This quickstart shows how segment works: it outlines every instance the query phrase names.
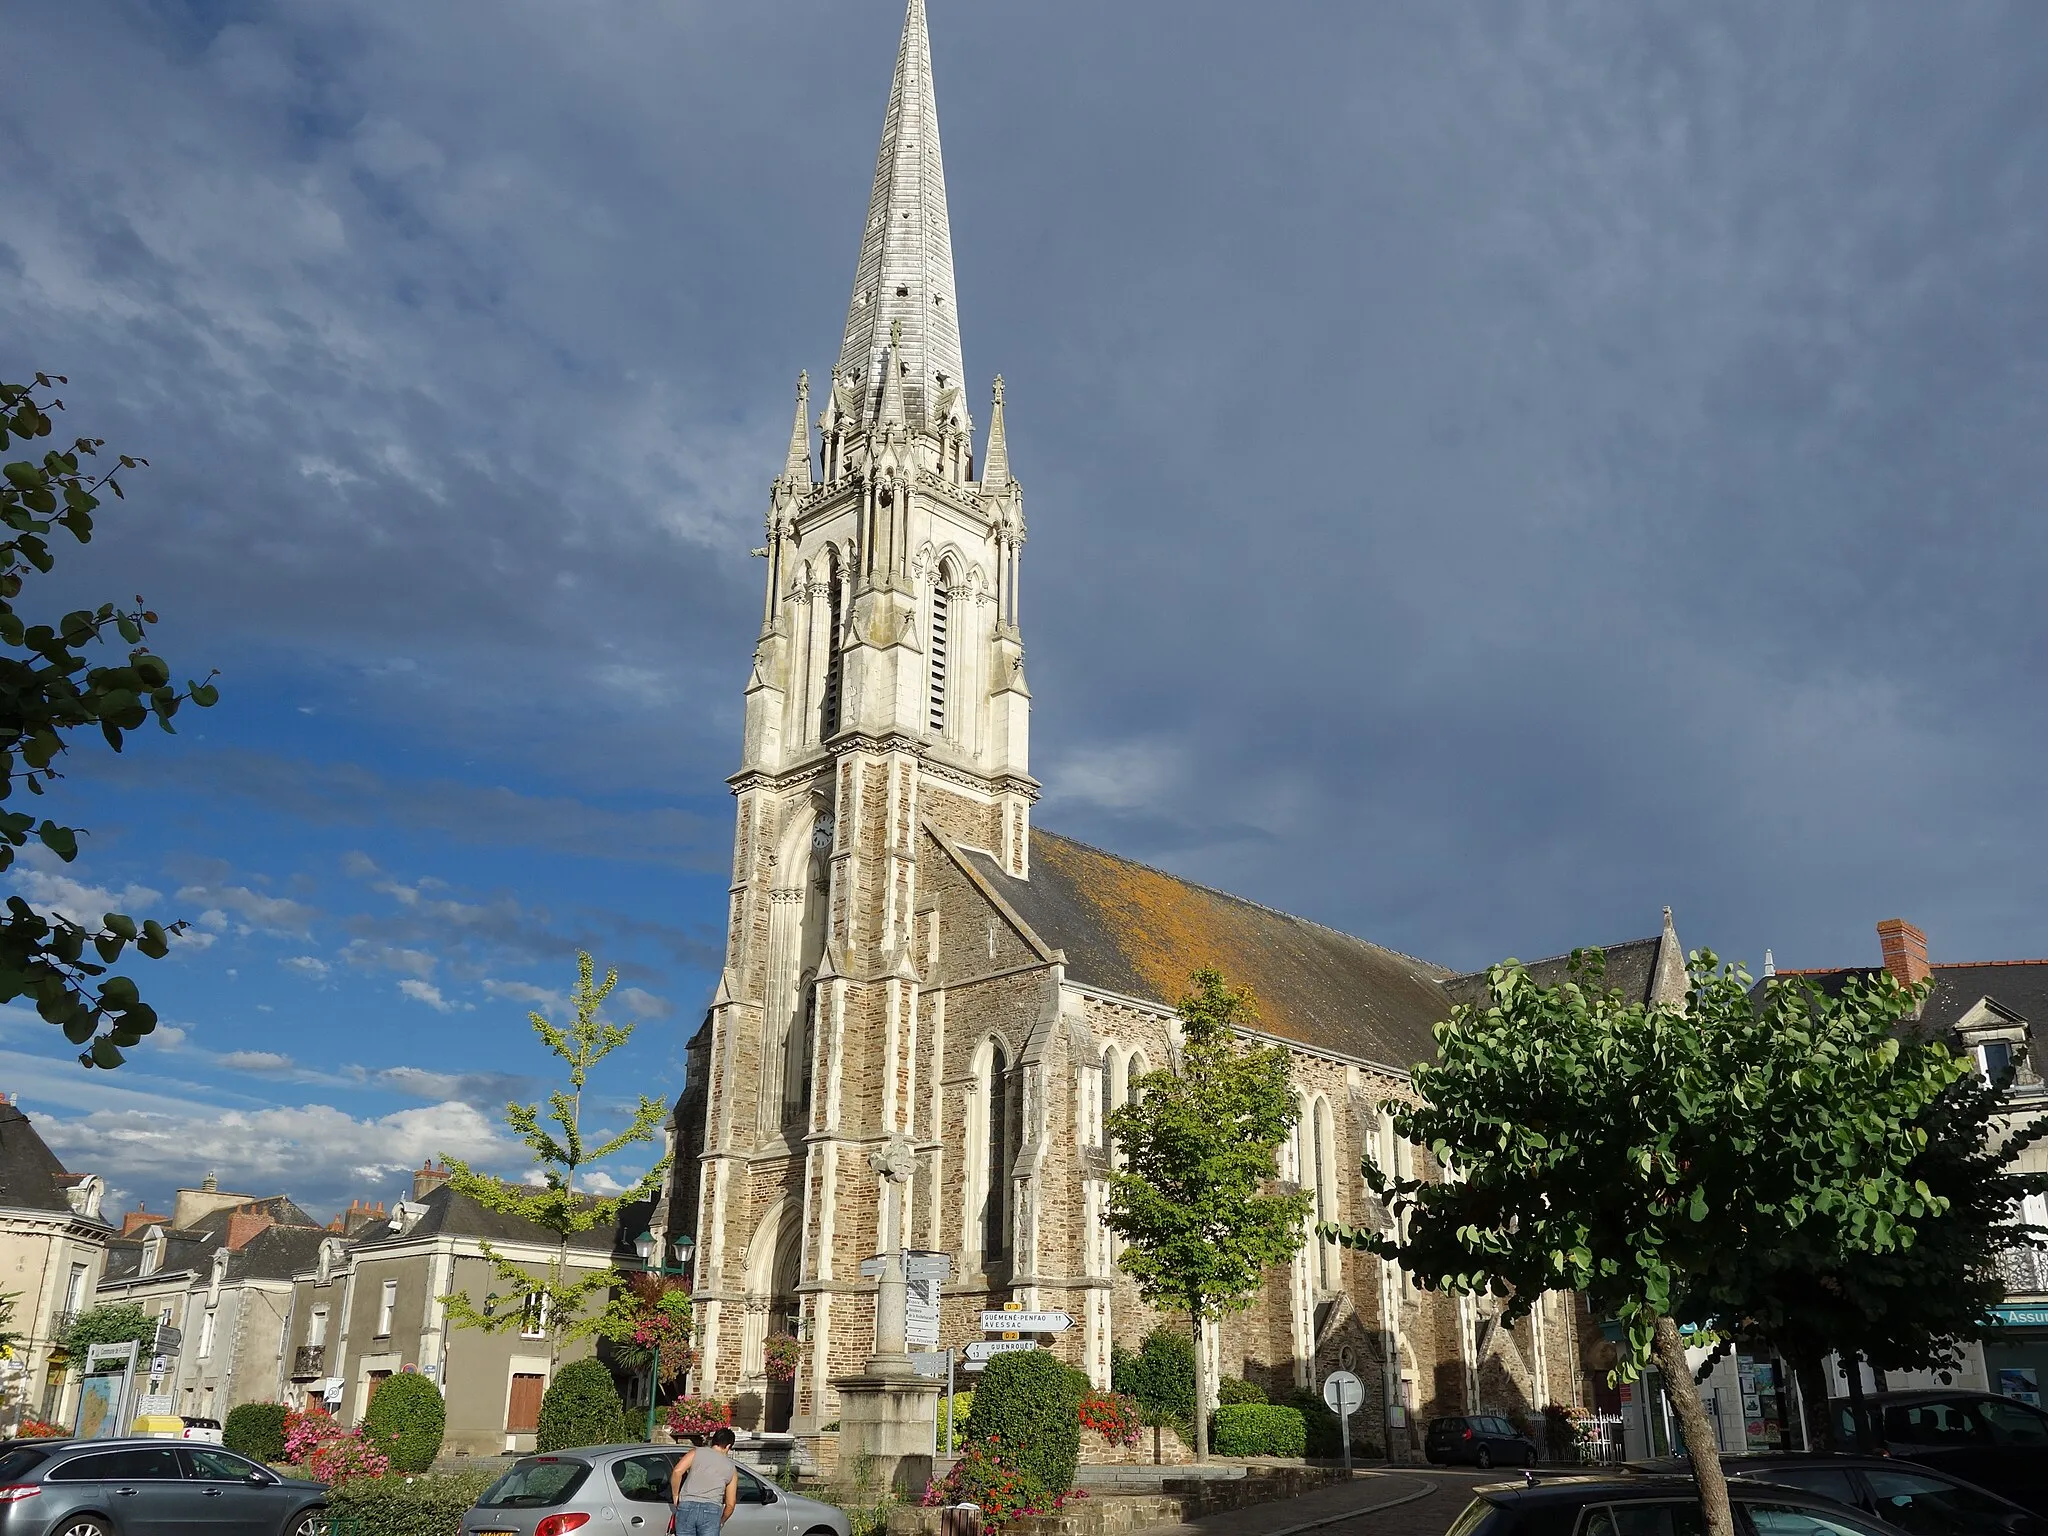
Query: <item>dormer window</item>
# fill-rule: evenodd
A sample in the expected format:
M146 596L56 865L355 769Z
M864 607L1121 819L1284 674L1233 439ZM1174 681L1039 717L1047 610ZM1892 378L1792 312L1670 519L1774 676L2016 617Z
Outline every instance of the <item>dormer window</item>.
M165 1253L165 1239L161 1226L152 1226L144 1236L141 1255L140 1270L143 1275L154 1275L161 1270Z
M1995 1086L2003 1082L2013 1070L2015 1051L2014 1043L2010 1041L1989 1041L1976 1047L1975 1052L1979 1069L1986 1081Z

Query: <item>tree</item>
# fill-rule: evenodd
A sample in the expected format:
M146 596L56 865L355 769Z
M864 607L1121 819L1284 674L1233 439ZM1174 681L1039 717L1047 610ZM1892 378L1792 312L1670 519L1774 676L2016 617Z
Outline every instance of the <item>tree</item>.
M1208 1456L1203 1327L1208 1319L1249 1306L1267 1268L1286 1262L1303 1244L1310 1197L1305 1193L1268 1193L1276 1178L1275 1151L1293 1129L1298 1115L1283 1047L1242 1047L1233 1032L1256 1024L1257 1015L1250 990L1231 987L1220 972L1210 967L1192 974L1192 991L1178 1002L1183 1041L1170 1066L1144 1075L1132 1085L1132 1098L1107 1121L1122 1163L1111 1170L1107 1225L1128 1243L1118 1263L1149 1302L1186 1313L1197 1360L1193 1447L1198 1462Z
M135 1303L122 1303L98 1306L79 1313L66 1328L60 1344L77 1369L84 1369L91 1346L134 1342L142 1346L153 1343L159 1320Z
M2013 1099L2011 1069L1995 1082L1967 1069L1924 1109L1914 1122L1925 1142L1904 1170L1906 1178L1924 1183L1942 1204L1939 1211L1916 1220L1913 1244L1843 1258L1797 1249L1766 1256L1775 1262L1743 1264L1711 1284L1723 1326L1768 1340L1795 1369L1813 1443L1833 1447L1837 1436L1822 1365L1828 1353L1839 1353L1850 1366L1852 1386L1860 1384L1860 1362L1867 1361L1879 1370L1952 1370L1960 1364L1960 1344L1990 1332L1989 1313L2007 1291L1999 1260L2007 1250L2037 1246L2048 1233L2013 1218L2027 1195L2048 1192L2048 1173L2021 1172L2016 1166L2025 1151L2048 1134L2048 1116L2023 1121ZM1782 978L1766 985L1809 987L1803 978Z
M182 703L208 708L218 700L211 678L173 688L171 667L144 644L146 630L158 620L138 596L132 609L109 603L64 614L56 623L26 623L15 605L31 575L48 575L56 562L51 540L60 531L82 545L90 541L102 490L123 496L118 476L147 462L121 454L102 473L83 465L104 446L104 439L79 437L67 448L0 465L0 688L0 802L10 799L17 785L38 798L61 776L53 764L69 749L68 733L93 725L114 752L153 716L167 734ZM130 977L106 973L130 943L147 958L162 958L182 927L107 912L95 928L58 914L38 913L20 896L10 896L0 919L0 1004L29 996L43 1019L62 1028L86 1065L112 1069L157 1023ZM49 390L67 380L38 373L30 385L0 383L0 450L52 435L51 412L64 408ZM0 809L0 872L33 840L66 863L76 859L81 829L15 809ZM126 657L106 666L89 663L111 633L128 647Z
M461 1291L442 1298L454 1323L491 1332L537 1327L549 1339L551 1368L559 1362L563 1344L598 1331L606 1314L588 1310L588 1303L626 1278L608 1266L570 1278L568 1257L572 1237L615 1223L621 1208L654 1195L670 1159L663 1155L633 1186L603 1197L575 1187L579 1173L632 1145L651 1142L665 1111L661 1101L641 1095L630 1123L616 1134L589 1147L581 1125L582 1098L590 1069L631 1038L633 1027L615 1025L602 1016L602 1006L618 980L614 970L596 984L592 956L580 953L578 981L571 995L575 1021L563 1030L537 1011L529 1015L533 1030L568 1067L569 1088L550 1095L546 1125L538 1105L507 1104L507 1125L532 1151L538 1183L514 1185L475 1171L460 1159L445 1157L453 1190L492 1211L524 1220L556 1236L556 1251L540 1276L486 1242L479 1244L493 1270L494 1286L479 1305Z
M1572 1290L1622 1325L1624 1380L1655 1358L1680 1420L1711 1536L1732 1536L1733 1525L1713 1432L1693 1382L1682 1325L1699 1324L1693 1343L1713 1343L1717 1287L1745 1264L1779 1265L1787 1254L1883 1254L1913 1243L1916 1223L1939 1211L1940 1199L1907 1172L1926 1140L1914 1121L1963 1069L1944 1047L1895 1037L1920 996L1891 982L1852 982L1837 998L1788 987L1753 996L1748 977L1703 951L1691 956L1685 1007L1633 1002L1600 987L1604 959L1594 950L1574 953L1570 981L1541 987L1513 960L1491 969L1487 1002L1460 1006L1436 1030L1440 1061L1415 1070L1421 1103L1395 1112L1398 1134L1424 1145L1450 1175L1443 1182L1390 1178L1368 1159L1364 1176L1393 1216L1392 1233L1329 1226L1328 1236L1396 1260L1427 1288L1499 1296L1513 1322L1546 1290Z
M446 1409L442 1394L433 1380L413 1370L389 1376L376 1388L366 1412L363 1427L366 1439L389 1458L394 1471L419 1474L430 1469L440 1449L446 1426Z

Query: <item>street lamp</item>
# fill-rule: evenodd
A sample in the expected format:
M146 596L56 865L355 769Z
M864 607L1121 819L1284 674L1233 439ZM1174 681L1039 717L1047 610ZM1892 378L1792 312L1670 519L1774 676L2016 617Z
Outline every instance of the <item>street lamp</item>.
M695 1244L695 1238L688 1234L677 1235L671 1246L676 1260L676 1267L672 1269L666 1264L659 1237L651 1230L643 1233L634 1241L634 1249L645 1271L656 1276L687 1275ZM655 1432L658 1414L659 1346L658 1340L651 1348L649 1372L649 1402L646 1439L651 1443Z

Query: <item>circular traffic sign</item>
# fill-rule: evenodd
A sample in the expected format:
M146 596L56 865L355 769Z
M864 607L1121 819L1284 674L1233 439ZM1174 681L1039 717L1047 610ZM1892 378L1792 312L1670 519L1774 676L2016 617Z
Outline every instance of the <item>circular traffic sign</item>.
M1332 1412L1345 1416L1356 1413L1363 1404L1363 1385L1359 1377L1350 1372L1339 1370L1326 1376L1322 1388L1323 1399Z

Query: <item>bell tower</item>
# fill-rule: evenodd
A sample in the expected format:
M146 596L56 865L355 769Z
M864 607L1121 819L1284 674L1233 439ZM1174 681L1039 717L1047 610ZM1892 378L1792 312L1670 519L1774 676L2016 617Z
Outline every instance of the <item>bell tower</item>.
M787 457L769 492L762 623L748 679L741 767L733 776L736 831L724 969L713 1001L697 1276L700 1392L769 1392L762 1359L771 1332L797 1332L804 1364L783 1405L769 1393L767 1418L808 1429L837 1416L832 1378L859 1370L874 1347L874 1301L857 1267L881 1242L884 1193L874 1160L915 1158L938 1141L917 1078L936 1057L937 1025L918 1006L936 943L935 915L919 908L918 830L928 824L1022 878L1029 874L1029 707L1018 611L1024 492L1009 472L1002 379L996 378L981 461L966 401L947 202L924 0L908 0L839 357L816 393L800 374Z

